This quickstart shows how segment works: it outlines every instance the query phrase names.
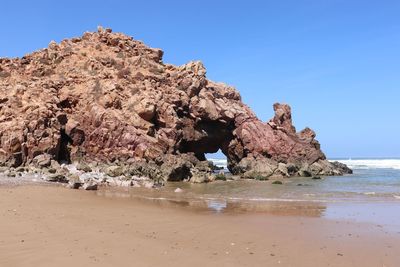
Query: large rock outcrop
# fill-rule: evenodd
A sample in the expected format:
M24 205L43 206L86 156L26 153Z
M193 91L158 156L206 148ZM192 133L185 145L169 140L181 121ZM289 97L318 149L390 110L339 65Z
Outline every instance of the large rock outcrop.
M290 106L283 104L274 104L275 116L268 122L263 122L243 103L237 90L224 84L211 81L206 78L206 71L201 62L190 62L182 66L174 66L162 62L163 50L150 48L126 35L99 27L98 32L86 32L82 37L64 40L60 43L51 42L48 47L20 58L0 58L0 161L15 166L30 163L37 157L45 153L60 162L84 159L111 162L115 160L133 162L138 159L164 164L166 155L194 155L200 161L205 159L205 153L217 152L220 148L228 158L229 168L233 174L250 174L254 172L270 175L277 174L285 176L297 175L301 170L318 174L341 174L343 169L329 163L315 138L315 134L309 127L297 133L292 123Z

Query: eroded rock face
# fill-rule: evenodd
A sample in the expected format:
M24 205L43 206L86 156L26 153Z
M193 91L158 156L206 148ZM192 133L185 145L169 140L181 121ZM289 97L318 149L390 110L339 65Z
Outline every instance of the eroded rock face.
M215 152L221 149L228 159L231 172L235 174L258 172L268 175L296 175L300 170L323 174L341 174L345 168L327 162L313 131L307 128L299 132L293 127L290 107L285 104L274 104L275 116L268 122L263 122L243 103L237 90L224 84L212 82L206 78L206 71L201 62L190 62L182 66L175 66L161 62L163 53L160 49L150 48L126 35L99 28L98 32L87 32L80 38L74 38L57 43L51 42L49 47L20 58L12 59L0 58L0 160L16 167L36 160L45 164L50 158L62 162L85 159L107 162L144 160L155 163L167 170L168 161L164 155L177 155L194 154L197 160L205 160L204 154ZM187 172L195 163L174 159L174 169L167 171L172 176L167 179L190 179L194 174Z

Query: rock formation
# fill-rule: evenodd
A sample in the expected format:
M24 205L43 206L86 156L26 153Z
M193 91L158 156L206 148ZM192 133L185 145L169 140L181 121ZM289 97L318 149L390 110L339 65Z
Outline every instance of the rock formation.
M312 174L333 175L342 174L345 169L332 164L327 161L312 130L307 128L297 133L292 123L290 106L283 104L274 104L275 116L268 122L263 122L243 103L237 90L224 84L211 81L206 78L206 71L201 62L190 62L182 66L174 66L162 62L163 50L150 48L126 35L99 27L98 32L86 32L82 37L64 40L59 44L53 41L46 48L20 58L0 58L0 161L14 167L29 164L50 158L59 162L85 161L111 162L115 161L133 163L139 160L158 165L180 166L177 171L173 169L168 180L182 180L193 175L192 167L205 160L205 153L213 153L220 149L227 156L229 170L234 174L250 177L255 173L264 175L291 176L307 173Z

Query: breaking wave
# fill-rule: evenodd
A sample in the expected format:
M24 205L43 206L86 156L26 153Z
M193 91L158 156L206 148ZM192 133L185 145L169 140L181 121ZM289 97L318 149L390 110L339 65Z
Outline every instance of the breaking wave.
M213 162L213 164L219 167L224 167L222 168L227 169L227 160L225 159L215 159L211 158L213 159L208 159L208 160Z
M336 160L338 161L345 164L352 169L396 169L400 170L400 159L349 159L345 160L341 159L340 160Z
M337 160L330 160L333 161L338 161L345 164L352 169L396 169L400 170L400 159L339 159ZM219 167L227 168L227 160L225 159L208 159L211 161L216 165Z

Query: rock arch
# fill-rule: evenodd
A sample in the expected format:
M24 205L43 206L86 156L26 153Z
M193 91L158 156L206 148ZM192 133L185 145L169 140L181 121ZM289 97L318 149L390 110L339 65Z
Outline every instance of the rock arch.
M206 76L206 70L201 62L195 60L179 67L162 62L163 50L148 47L126 35L99 28L98 32L86 32L82 37L65 40L60 43L51 42L49 47L23 57L14 59L0 58L0 71L8 74L0 79L0 156L6 161L12 159L18 163L29 163L36 154L47 153L54 159L61 161L82 158L109 162L118 159L125 161L144 160L162 165L166 162L165 157L194 153L197 161L206 159L204 154L220 150L227 156L229 169L235 174L263 173L267 175L292 176L302 169L317 174L340 174L340 170L327 161L312 130L306 129L297 133L292 123L290 106L283 104L274 104L275 116L268 122L263 122L242 102L240 94L235 88L208 80ZM21 133L20 143L23 155L18 154L10 139L13 133Z

